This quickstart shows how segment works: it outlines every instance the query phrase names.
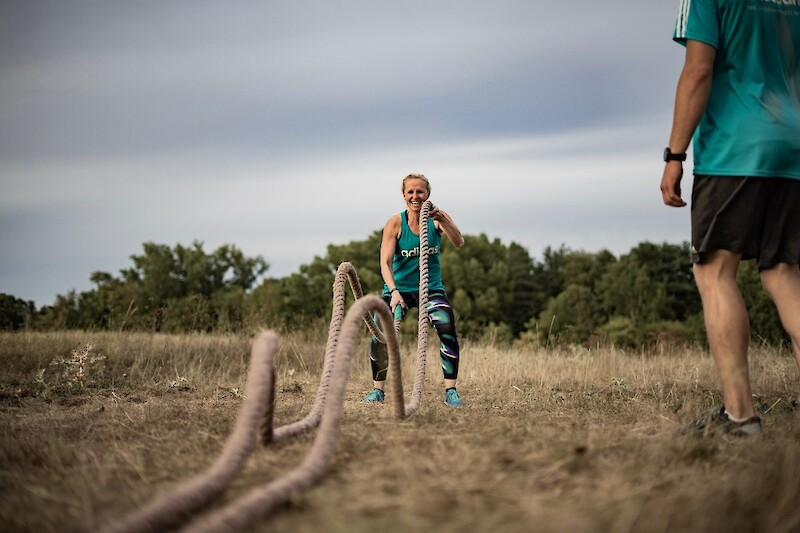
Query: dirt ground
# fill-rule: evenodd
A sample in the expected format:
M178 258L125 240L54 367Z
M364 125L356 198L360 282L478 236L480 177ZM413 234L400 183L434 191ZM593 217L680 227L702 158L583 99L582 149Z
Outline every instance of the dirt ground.
M393 418L390 404L368 406L359 400L371 388L365 360L357 359L347 388L339 444L330 470L320 483L252 526L251 531L335 532L386 531L571 531L800 531L800 413L789 406L799 384L794 359L783 353L762 349L753 355L755 401L773 406L764 418L765 438L758 440L723 437L701 439L675 435L677 429L720 399L708 354L692 350L650 356L607 350L556 352L476 345L465 345L459 389L466 407L453 410L442 403L441 372L431 363L420 410L404 421ZM4 531L96 531L208 468L222 448L242 405L248 340L182 340L180 350L168 339L93 337L89 355L96 354L97 369L84 358L82 385L66 386L74 376L67 358L81 353L84 338L38 339L4 336L0 390L0 518ZM297 356L308 348L321 354L323 348L296 341L279 362L276 408L276 426L298 420L308 412L318 385L320 357L300 361ZM207 509L217 509L280 477L302 461L316 434L311 432L289 442L256 448L236 482ZM135 341L146 346L148 361L121 348ZM413 361L405 362L404 375L413 376ZM53 365L53 354L62 354L63 366ZM202 512L190 523L202 523Z

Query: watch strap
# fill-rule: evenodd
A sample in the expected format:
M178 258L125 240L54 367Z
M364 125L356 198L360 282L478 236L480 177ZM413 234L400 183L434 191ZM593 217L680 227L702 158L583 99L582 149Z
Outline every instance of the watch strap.
M665 162L676 161L680 161L682 162L686 160L687 156L686 152L680 153L673 153L668 146L664 151L663 158Z

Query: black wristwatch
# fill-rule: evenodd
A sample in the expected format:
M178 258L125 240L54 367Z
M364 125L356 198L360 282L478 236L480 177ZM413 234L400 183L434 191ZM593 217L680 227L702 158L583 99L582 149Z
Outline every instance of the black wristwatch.
M671 152L670 148L666 147L664 150L663 158L665 162L676 161L681 161L681 162L685 161L687 157L687 153L675 153Z

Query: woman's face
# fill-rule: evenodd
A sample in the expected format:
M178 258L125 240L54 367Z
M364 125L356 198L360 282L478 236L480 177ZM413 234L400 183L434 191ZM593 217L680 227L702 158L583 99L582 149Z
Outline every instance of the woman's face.
M423 204L429 197L429 192L427 188L427 184L421 179L412 178L406 181L404 189L404 198L409 210L420 211Z

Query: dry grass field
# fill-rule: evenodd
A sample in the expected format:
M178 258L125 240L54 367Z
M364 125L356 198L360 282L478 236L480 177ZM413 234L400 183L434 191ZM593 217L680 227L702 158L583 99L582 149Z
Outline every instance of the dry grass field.
M759 441L725 438L700 439L676 435L675 430L720 400L710 357L701 351L679 350L647 355L606 349L557 351L528 347L503 348L465 341L459 390L466 406L458 411L444 406L438 357L431 351L425 395L418 413L401 422L391 416L391 406L359 403L371 386L366 355L366 334L355 360L347 390L341 436L332 469L321 483L254 527L253 531L331 532L414 531L569 532L800 531L800 414L788 404L800 387L796 365L788 353L754 348L751 366L757 400L774 406L765 417L765 438ZM72 332L0 334L0 521L3 531L94 531L208 467L220 451L242 403L251 339L233 336L183 336ZM301 418L310 408L318 383L324 349L324 332L284 337L278 359L276 426ZM310 433L290 442L255 450L241 476L214 506L229 502L251 489L275 479L302 460L315 434ZM416 350L411 343L403 346L406 390L410 389Z

